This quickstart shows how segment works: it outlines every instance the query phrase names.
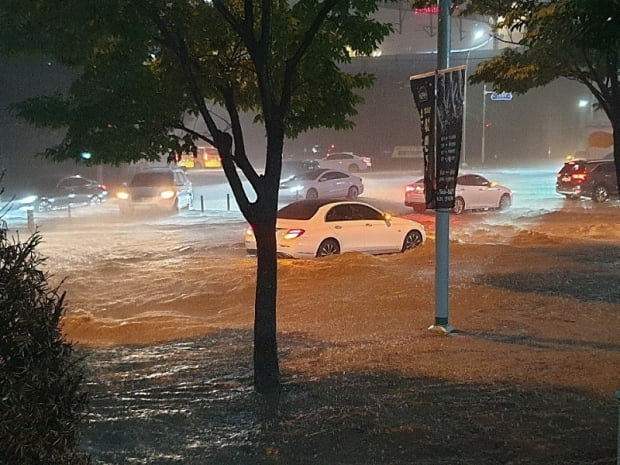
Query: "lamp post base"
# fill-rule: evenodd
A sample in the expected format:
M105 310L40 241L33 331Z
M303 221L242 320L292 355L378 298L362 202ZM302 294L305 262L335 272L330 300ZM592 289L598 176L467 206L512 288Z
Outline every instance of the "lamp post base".
M455 328L448 324L444 325L438 324L433 324L435 325L431 325L428 329L430 331L436 332L444 334L448 334L452 333L456 331Z

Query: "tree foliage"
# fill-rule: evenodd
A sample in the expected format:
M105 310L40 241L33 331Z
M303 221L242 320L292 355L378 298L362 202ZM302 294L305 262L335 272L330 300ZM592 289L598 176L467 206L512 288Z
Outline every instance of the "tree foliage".
M361 54L370 54L390 29L367 18L376 8L376 1L308 0L289 5L287 1L267 2L273 7L263 13L262 2L154 1L32 1L6 0L0 10L0 53L28 52L49 55L63 64L81 70L68 95L56 95L31 98L15 107L17 114L36 126L67 128L67 135L61 145L49 149L46 154L51 159L81 161L80 155L85 149L94 154L93 162L116 163L159 159L164 153L190 147L194 143L213 142L214 134L199 134L183 123L187 114L202 115L204 102L221 106L234 105L234 111L253 111L263 122L278 105L287 105L284 121L287 136L294 137L304 130L319 127L351 129L356 104L362 101L355 89L368 88L374 79L367 73L347 74L340 71L337 64L350 61L349 49ZM319 31L309 30L316 27L317 13L325 15ZM233 123L228 116L222 130L229 130ZM273 86L266 96L264 85ZM267 61L256 68L258 59Z
M481 64L471 78L472 82L491 82L495 89L523 93L535 87L543 86L560 77L567 78L581 83L588 88L597 101L597 106L605 112L611 122L614 134L614 155L617 175L620 180L620 84L619 80L620 46L620 2L616 0L558 0L538 1L532 0L506 1L473 0L467 11L503 17L495 27L520 32L522 38L516 43L517 47L505 49L503 53Z
M64 313L64 295L47 284L48 275L40 269L44 260L37 254L36 249L41 240L37 232L23 242L8 237L5 223L0 226L0 443L2 447L0 463L8 465L32 465L36 464L73 465L89 463L89 459L77 450L79 439L79 426L83 419L88 400L85 388L85 365L74 349L73 345L65 340L60 329L61 319Z
M349 61L351 54L370 54L392 28L371 18L380 0L211 0L4 0L0 5L0 53L43 53L77 70L78 76L67 95L38 96L15 106L18 115L37 126L66 128L66 135L60 144L45 151L49 159L81 161L80 154L86 150L93 154L90 163L117 163L157 159L169 151L189 150L205 142L218 148L224 170L241 211L253 228L257 241L257 282L255 313L255 385L259 392L279 391L275 314L277 282L275 226L284 137L293 137L310 128L325 127L340 129L351 128L356 105L363 101L356 91L373 85L373 77L365 73L350 74L340 71L340 65ZM242 112L250 112L265 128L265 165L257 169L248 157L241 119ZM208 131L202 133L185 124L187 115L201 117ZM238 169L250 183L253 196L245 191Z

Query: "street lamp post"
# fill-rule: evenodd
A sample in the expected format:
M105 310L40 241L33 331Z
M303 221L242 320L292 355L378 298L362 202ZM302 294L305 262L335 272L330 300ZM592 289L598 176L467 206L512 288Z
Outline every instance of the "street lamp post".
M483 89L482 115L482 126L481 149L481 164L483 165L485 162L485 153L486 131L486 96L493 93L493 91L487 91L486 84L484 84Z

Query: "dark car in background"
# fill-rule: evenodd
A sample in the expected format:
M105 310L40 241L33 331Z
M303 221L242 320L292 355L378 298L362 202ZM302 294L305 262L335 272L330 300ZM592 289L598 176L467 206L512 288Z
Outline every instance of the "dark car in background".
M301 160L291 159L284 159L282 162L281 180L284 181L294 176L300 175L309 171L313 171L320 168L320 164L318 160L310 159Z
M589 198L598 203L604 202L611 197L618 198L618 183L616 174L614 161L605 159L603 160L572 160L565 162L563 166L557 174L556 179L556 192L564 196L568 199L578 199L584 197Z
M65 208L72 206L98 204L107 200L109 195L108 191L106 186L94 180L83 177L79 175L62 177L51 190L46 191L39 195L36 204L36 209L41 212Z

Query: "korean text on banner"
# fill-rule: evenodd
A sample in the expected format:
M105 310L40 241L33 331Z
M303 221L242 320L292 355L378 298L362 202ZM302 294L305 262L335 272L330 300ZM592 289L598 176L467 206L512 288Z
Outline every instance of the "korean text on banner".
M436 72L411 77L411 87L416 105L420 114L425 165L425 198L427 208L436 209L449 209L454 206L456 183L460 161L460 156L462 141L465 75L463 65Z
M424 172L425 194L426 207L430 209L435 208L435 189L436 183L434 170L435 162L435 103L436 73L434 72L410 77L410 83L415 103L419 113L421 128L421 138L423 150L424 164Z

